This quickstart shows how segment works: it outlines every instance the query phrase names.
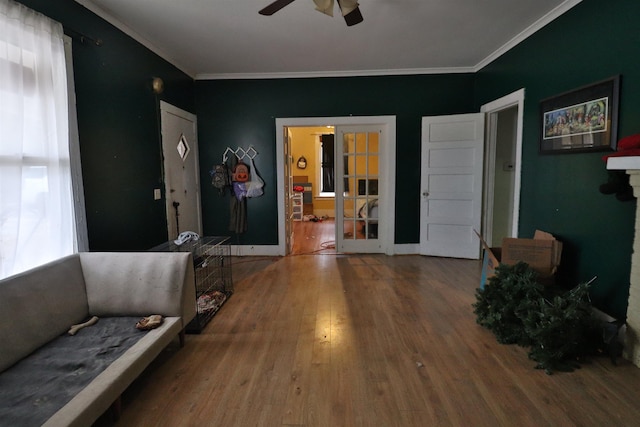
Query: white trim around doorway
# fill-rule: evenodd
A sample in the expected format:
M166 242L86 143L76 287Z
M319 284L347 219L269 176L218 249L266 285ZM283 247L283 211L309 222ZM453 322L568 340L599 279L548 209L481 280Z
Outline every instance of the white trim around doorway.
M382 155L388 183L385 199L389 201L384 208L384 217L388 219L383 226L388 228L384 234L388 237L388 242L383 242L383 252L388 255L393 255L395 251L395 189L396 167L396 116L350 116L346 117L318 117L296 118L276 118L275 126L276 138L277 182L278 226L278 255L284 256L286 252L285 219L286 221L285 201L284 150L284 127L309 127L331 125L337 126L342 125L384 125L388 143L384 146Z
M511 228L511 237L518 237L521 188L522 154L523 132L523 115L524 109L525 89L523 88L512 93L483 105L480 111L486 115L487 133L485 140L485 154L485 158L490 160L494 157L490 154L495 152L495 146L496 142L494 128L496 114L503 110L513 107L518 107L517 117L515 149L514 170L515 175L514 183L513 206L513 214ZM488 241L492 241L491 228L488 222L491 216L487 212L487 206L493 206L493 200L486 200L483 207L483 233ZM485 197L492 197L493 192L487 190L487 186L492 185L493 180L486 177L495 168L495 164L485 164L485 187L484 189Z

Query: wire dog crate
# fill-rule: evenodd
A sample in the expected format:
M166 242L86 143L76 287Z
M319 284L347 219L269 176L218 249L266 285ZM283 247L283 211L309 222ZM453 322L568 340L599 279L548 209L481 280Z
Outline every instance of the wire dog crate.
M197 312L196 317L187 325L186 333L200 333L206 325L233 293L233 286L229 237L202 237L197 240L186 242L179 246L172 241L154 247L150 251L163 252L191 252L193 257L196 292L196 303Z

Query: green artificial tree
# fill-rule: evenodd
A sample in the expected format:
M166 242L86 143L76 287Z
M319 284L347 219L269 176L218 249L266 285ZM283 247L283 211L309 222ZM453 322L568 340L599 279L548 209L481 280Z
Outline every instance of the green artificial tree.
M500 264L495 270L495 275L489 278L487 286L482 289L476 289L477 302L473 304L478 323L492 331L501 344L517 344L523 346L531 344L529 337L526 333L522 319L529 310L529 305L541 295L543 288L536 280L537 276L535 271L530 268L526 263L521 262L513 265Z
M589 283L582 284L569 291L551 295L556 289L546 287L537 282L537 273L525 263L521 262L512 266L501 264L496 268L495 274L484 288L476 290L476 301L473 305L477 323L492 331L501 344L514 344L530 348L529 357L538 363L536 368L543 369L549 374L556 370L571 371L589 355L597 353L602 347L602 325L595 319L589 297Z
M529 311L522 318L526 334L530 337L532 342L529 357L539 363L536 367L550 373L554 370L569 371L579 367L579 363L586 357L596 353L601 343L598 339L598 332L600 328L600 322L595 319L589 295L589 284L583 283L569 291L549 299L542 297L532 303Z

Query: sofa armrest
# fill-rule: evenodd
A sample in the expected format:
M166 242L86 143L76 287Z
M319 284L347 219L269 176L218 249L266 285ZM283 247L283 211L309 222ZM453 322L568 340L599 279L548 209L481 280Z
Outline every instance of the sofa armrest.
M147 316L153 314L159 314L165 316L181 316L184 328L196 313L195 280L191 253L180 252L174 253L140 252L88 252L79 254L85 281L89 313L96 316Z

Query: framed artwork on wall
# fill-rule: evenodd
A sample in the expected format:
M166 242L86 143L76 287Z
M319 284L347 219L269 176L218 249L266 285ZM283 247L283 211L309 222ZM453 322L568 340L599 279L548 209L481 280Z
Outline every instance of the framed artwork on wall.
M572 153L596 151L615 151L617 141L618 111L620 84L620 76L615 76L608 79L545 99L540 102L540 153L545 154Z

